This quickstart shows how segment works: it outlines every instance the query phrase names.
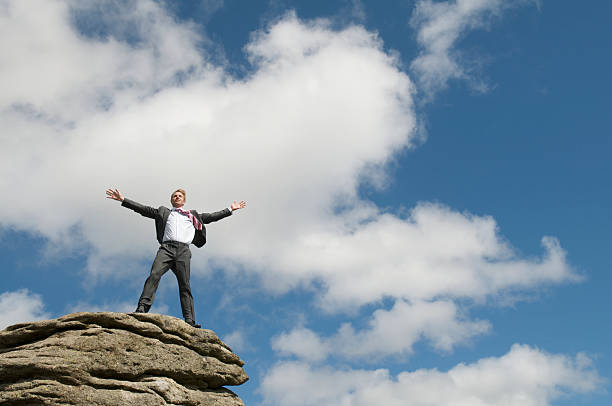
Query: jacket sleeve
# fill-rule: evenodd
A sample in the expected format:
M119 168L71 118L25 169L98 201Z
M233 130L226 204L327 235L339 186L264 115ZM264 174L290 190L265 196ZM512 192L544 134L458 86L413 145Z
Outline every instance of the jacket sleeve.
M145 217L151 218L155 219L159 210L149 206L145 206L134 201L126 198L125 197L121 205L138 213Z
M229 216L232 215L232 211L227 208L220 211L215 212L211 213L198 213L200 219L203 224L208 224L212 222L215 222L219 220Z

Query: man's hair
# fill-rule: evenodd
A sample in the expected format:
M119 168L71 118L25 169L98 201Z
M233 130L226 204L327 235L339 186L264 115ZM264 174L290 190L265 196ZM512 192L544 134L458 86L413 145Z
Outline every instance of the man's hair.
M171 195L171 200L172 198L172 197L176 192L180 192L183 196L185 201L186 199L186 193L184 189L178 188L180 189L175 190Z

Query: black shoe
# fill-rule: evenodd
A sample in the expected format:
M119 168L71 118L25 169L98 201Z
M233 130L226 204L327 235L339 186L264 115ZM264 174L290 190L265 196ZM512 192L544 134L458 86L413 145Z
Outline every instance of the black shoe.
M186 321L188 320L184 321L191 326L195 328L201 328L201 325L200 324L196 324L195 321Z
M135 311L135 313L145 313L147 312L144 306L143 305L139 305Z

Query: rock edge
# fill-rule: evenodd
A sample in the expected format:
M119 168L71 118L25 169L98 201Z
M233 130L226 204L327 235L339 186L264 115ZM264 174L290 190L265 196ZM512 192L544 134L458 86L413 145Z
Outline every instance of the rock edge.
M249 379L243 367L244 363L213 331L193 328L178 318L154 314L96 313L74 313L56 319L13 325L0 332L0 404L21 404L160 405L242 405L242 401L230 391L221 387L227 385L240 385Z

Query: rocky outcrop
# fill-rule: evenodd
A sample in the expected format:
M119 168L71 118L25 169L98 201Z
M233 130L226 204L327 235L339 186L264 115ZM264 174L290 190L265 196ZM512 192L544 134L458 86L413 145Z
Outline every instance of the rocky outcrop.
M104 313L74 313L57 319L14 325L0 332L0 405L151 405L204 405L227 406L243 405L242 401L232 392L222 387L228 385L239 385L247 381L248 377L243 369L244 362L210 330L196 329L176 318L153 314Z

